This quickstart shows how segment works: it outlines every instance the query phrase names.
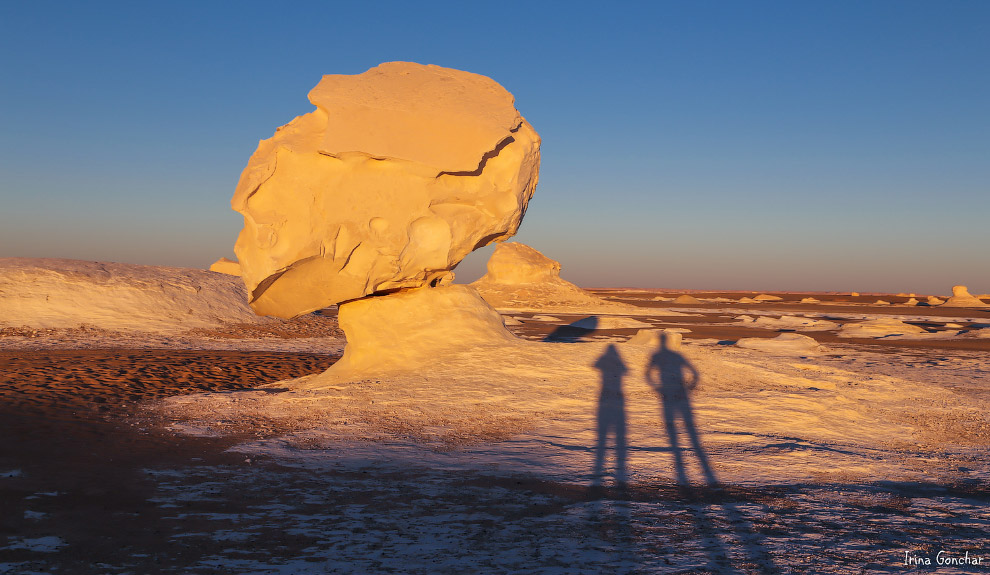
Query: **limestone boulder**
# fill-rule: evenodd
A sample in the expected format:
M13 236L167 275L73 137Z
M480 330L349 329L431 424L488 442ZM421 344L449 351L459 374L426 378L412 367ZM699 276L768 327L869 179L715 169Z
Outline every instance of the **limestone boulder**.
M776 355L794 355L803 356L819 354L827 350L814 339L808 336L795 333L785 333L773 338L762 338L756 337L739 339L735 344L736 347L754 350Z
M563 313L586 313L620 315L636 315L681 316L686 314L663 309L651 309L603 299L560 277L561 264L529 246L515 242L505 242L497 245L487 264L487 272L483 277L471 284L487 302L502 312L518 312L529 311Z
M608 308L616 310L628 311L628 306L617 302L606 301L591 294L560 277L561 264L529 246L515 242L505 242L497 245L487 264L486 275L471 284L490 304L501 310L577 311L585 309Z
M516 285L550 283L559 282L561 267L560 263L546 256L537 250L527 245L516 242L507 242L497 246L487 264L485 278L487 282L505 285Z
M986 307L987 303L969 293L967 287L963 285L957 285L952 287L953 295L946 300L942 307Z
M766 294L759 294L752 299L761 302L771 302L782 301L783 297Z
M515 234L538 181L540 137L515 108L512 95L488 77L431 65L391 61L357 75L326 75L308 96L316 110L298 117L260 144L242 174L231 203L245 218L235 249L252 306L259 314L290 317L372 294L449 282L450 270L474 249Z
M909 324L895 318L882 317L876 319L842 325L838 332L838 337L855 338L881 338L891 336L909 336L927 333L927 330L915 325Z

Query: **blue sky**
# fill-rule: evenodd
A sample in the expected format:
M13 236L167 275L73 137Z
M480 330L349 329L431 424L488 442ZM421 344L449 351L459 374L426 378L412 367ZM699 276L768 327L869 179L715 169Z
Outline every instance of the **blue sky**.
M543 138L541 181L517 239L562 262L564 277L582 285L716 289L947 292L954 283L966 283L975 294L990 290L990 2L703 2L581 3L296 2L287 7L268 2L0 3L0 256L57 257L202 267L231 251L242 221L228 206L238 177L259 140L312 107L305 95L325 73L359 73L384 61L402 60L436 64L489 75L515 95L517 106ZM458 271L468 280L482 268L487 251L471 257Z

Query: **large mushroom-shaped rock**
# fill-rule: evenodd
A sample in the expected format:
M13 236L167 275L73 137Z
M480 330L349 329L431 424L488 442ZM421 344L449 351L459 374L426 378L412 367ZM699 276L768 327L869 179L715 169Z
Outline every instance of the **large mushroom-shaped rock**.
M984 307L988 305L980 299L970 294L966 286L962 285L957 285L952 287L953 295L941 305L944 307Z
M291 317L334 304L396 289L438 285L449 278L450 270L474 249L515 234L538 180L540 138L514 107L513 95L485 76L429 65L392 61L357 75L326 75L308 96L317 109L297 118L260 143L242 174L232 201L232 208L244 215L244 224L235 248L252 307L258 314Z

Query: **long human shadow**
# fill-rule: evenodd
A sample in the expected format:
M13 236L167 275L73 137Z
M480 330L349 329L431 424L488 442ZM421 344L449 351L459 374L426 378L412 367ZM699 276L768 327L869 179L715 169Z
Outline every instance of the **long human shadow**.
M597 499L604 492L603 481L606 471L609 438L613 437L614 465L612 474L615 484L614 493L616 497L597 500L589 508L592 517L598 525L603 536L612 541L616 557L620 560L636 562L633 550L630 508L627 491L627 426L623 378L629 370L614 344L610 344L593 365L601 373L601 383L597 411L597 434L591 491Z
M605 351L592 365L601 372L601 385L597 410L597 436L593 474L593 485L600 485L604 475L609 436L614 436L614 464L613 477L618 487L623 488L627 480L626 462L628 453L627 436L627 428L623 387L623 378L629 370L619 354L615 344L609 344Z
M646 372L646 381L660 397L664 423L674 461L678 485L685 487L690 486L685 459L682 451L678 420L682 424L708 486L713 487L718 483L706 453L702 446L689 399L689 392L697 386L700 377L698 372L692 364L669 343L670 335L661 332L659 349L651 356Z
M701 442L688 395L699 383L700 375L696 368L675 348L679 347L679 333L674 338L661 331L659 348L651 357L646 370L646 381L659 396L665 428L674 460L678 486L689 502L714 496L722 501L690 506L701 544L709 558L710 566L722 572L735 573L739 571L731 564L718 568L719 563L729 557L728 550L719 539L709 514L718 515L717 507L719 503L738 543L749 562L765 572L774 573L777 569L761 535L730 500L718 497L720 486ZM678 421L682 426L698 461L704 480L700 499L694 492L688 477L685 459L682 451Z

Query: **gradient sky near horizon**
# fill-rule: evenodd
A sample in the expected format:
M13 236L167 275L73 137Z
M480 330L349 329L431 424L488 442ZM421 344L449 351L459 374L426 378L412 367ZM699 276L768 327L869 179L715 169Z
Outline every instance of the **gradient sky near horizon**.
M515 95L517 107L543 137L540 183L517 238L563 263L563 277L584 286L613 287L945 293L958 282L978 293L990 293L990 2L857 1L853 2L499 2L293 2L33 2L0 3L0 256L55 257L197 267L232 254L242 218L228 207L237 179L258 142L295 117L313 110L305 95L327 73L356 74L387 60L431 63L488 75ZM490 248L473 255L458 270L458 280L479 276Z

